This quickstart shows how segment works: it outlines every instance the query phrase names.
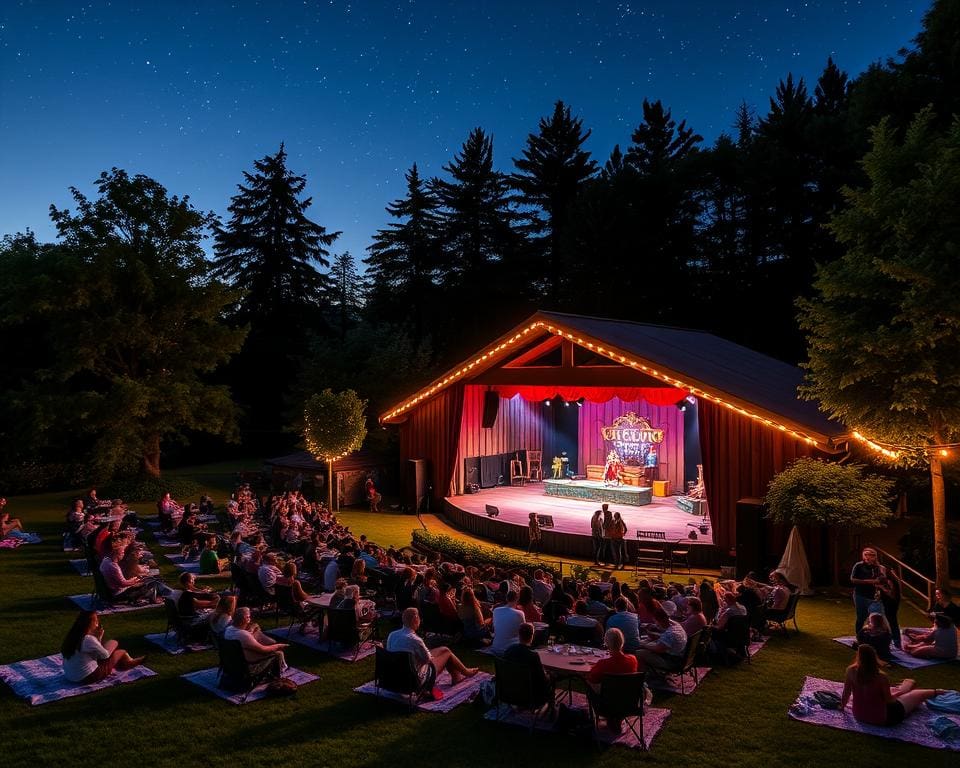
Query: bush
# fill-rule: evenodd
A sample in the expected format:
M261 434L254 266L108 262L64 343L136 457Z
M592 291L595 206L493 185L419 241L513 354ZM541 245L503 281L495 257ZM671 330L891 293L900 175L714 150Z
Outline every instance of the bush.
M503 550L470 543L444 535L416 529L412 534L412 541L415 546L438 552L461 564L468 565L482 565L487 564L504 569L519 569L530 570L539 568L551 573L555 573L554 567L534 557L514 554Z
M137 476L128 478L111 481L103 487L98 487L98 497L105 499L121 498L126 502L154 502L160 499L164 493L170 492L172 496L182 502L193 500L199 497L202 487L194 481L183 477L156 478L148 476Z
M82 467L78 465L31 461L25 461L4 466L0 470L0 495L9 495L61 490L83 486L88 482L88 478Z
M936 573L934 554L934 532L932 520L924 518L917 518L911 524L906 534L900 538L899 543L902 560L921 573L931 578ZM948 552L954 555L950 561L950 578L960 578L960 558L954 554L960 551L960 533L957 528L948 523Z

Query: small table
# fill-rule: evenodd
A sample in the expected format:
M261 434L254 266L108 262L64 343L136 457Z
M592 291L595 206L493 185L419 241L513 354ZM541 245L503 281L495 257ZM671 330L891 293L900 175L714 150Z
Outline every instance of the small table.
M329 608L333 593L325 593L317 595L312 595L308 596L306 602L312 606L320 608Z
M545 671L552 673L555 679L559 681L567 679L568 683L567 698L572 704L572 679L577 678L585 678L596 662L610 655L605 649L596 649L562 644L547 648L536 649ZM564 651L569 648L577 652L568 654Z

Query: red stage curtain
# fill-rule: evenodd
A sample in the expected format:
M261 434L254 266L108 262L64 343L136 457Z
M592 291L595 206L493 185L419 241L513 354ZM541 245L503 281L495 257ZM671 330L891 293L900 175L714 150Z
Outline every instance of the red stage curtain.
M699 436L704 470L704 481L712 524L714 542L724 553L736 544L736 502L742 498L764 498L771 479L795 459L817 453L815 449L807 444L700 397L698 401ZM816 558L819 547L811 547L812 542L805 542L811 561Z
M443 497L450 494L455 470L464 399L464 385L459 383L449 387L436 396L412 409L406 422L402 423L400 429L400 450L402 463L409 459L425 458L429 460L429 475L433 493L432 505L438 510Z
M525 400L540 401L560 397L566 401L573 402L582 397L590 402L603 403L615 398L628 402L643 400L653 405L662 406L674 405L687 395L686 391L670 387L595 387L516 385L496 385L491 388L496 391L503 397L508 399L520 394Z

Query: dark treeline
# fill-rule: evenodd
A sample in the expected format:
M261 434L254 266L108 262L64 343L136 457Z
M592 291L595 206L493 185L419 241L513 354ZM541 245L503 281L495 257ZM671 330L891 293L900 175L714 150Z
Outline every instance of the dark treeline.
M203 323L216 348L201 344L180 363L206 390L183 372L184 411L159 413L147 431L163 439L192 437L194 457L233 433L234 421L218 398L228 386L238 410L243 451L265 453L293 446L304 397L323 388L353 388L370 401L370 420L397 398L538 308L703 328L793 363L804 359L804 345L796 321L795 299L809 292L816 265L834 260L841 250L824 225L842 202L841 187L863 183L860 161L869 144L871 128L887 115L900 128L929 103L943 128L960 107L960 3L934 2L912 47L850 79L830 58L815 83L786 74L763 109L740 104L730 130L709 144L665 103L651 99L638 105L637 127L604 157L593 157L584 147L591 133L587 117L558 100L521 147L512 147L509 165L498 158L490 132L476 127L436 178L424 178L415 163L405 174L405 195L386 206L392 221L376 234L362 264L350 253L334 254L338 233L312 220L306 178L287 167L285 148L252 164L222 221L152 188L149 200L120 170L101 178L101 201L77 197L78 215L53 211L61 237L57 244L39 244L29 234L6 238L1 250L0 335L7 364L0 375L3 394L0 460L8 466L68 464L86 456L96 435L119 426L98 412L108 404L132 415L144 413L143 393L130 389L124 368L115 366L107 333L120 333L142 376L169 376L159 354L153 370L132 351L151 342L128 324L105 324L95 351L69 364L53 352L74 317L91 305L66 289L79 268L66 255L94 264L92 249L109 248L126 264L189 263L185 279L212 292ZM156 285L134 285L132 302L110 287L116 264L97 275L105 295L144 313ZM106 474L147 466L142 447L127 444L99 465ZM197 242L207 230L214 234L214 259L197 273ZM202 412L211 391L223 422L219 429ZM372 428L367 445L384 447L388 432ZM67 415L50 405L71 396ZM88 219L86 236L78 237L80 215ZM86 419L77 431L70 428L80 413ZM189 334L183 323L168 332ZM213 314L224 327L210 330ZM139 278L158 271L140 267Z

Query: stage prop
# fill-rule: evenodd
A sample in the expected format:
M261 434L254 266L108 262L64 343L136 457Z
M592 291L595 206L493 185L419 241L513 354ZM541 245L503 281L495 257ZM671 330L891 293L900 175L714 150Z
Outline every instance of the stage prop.
M545 495L557 497L584 500L589 500L637 506L647 505L652 502L652 487L641 487L625 485L614 486L599 482L587 480L564 480L544 479Z

